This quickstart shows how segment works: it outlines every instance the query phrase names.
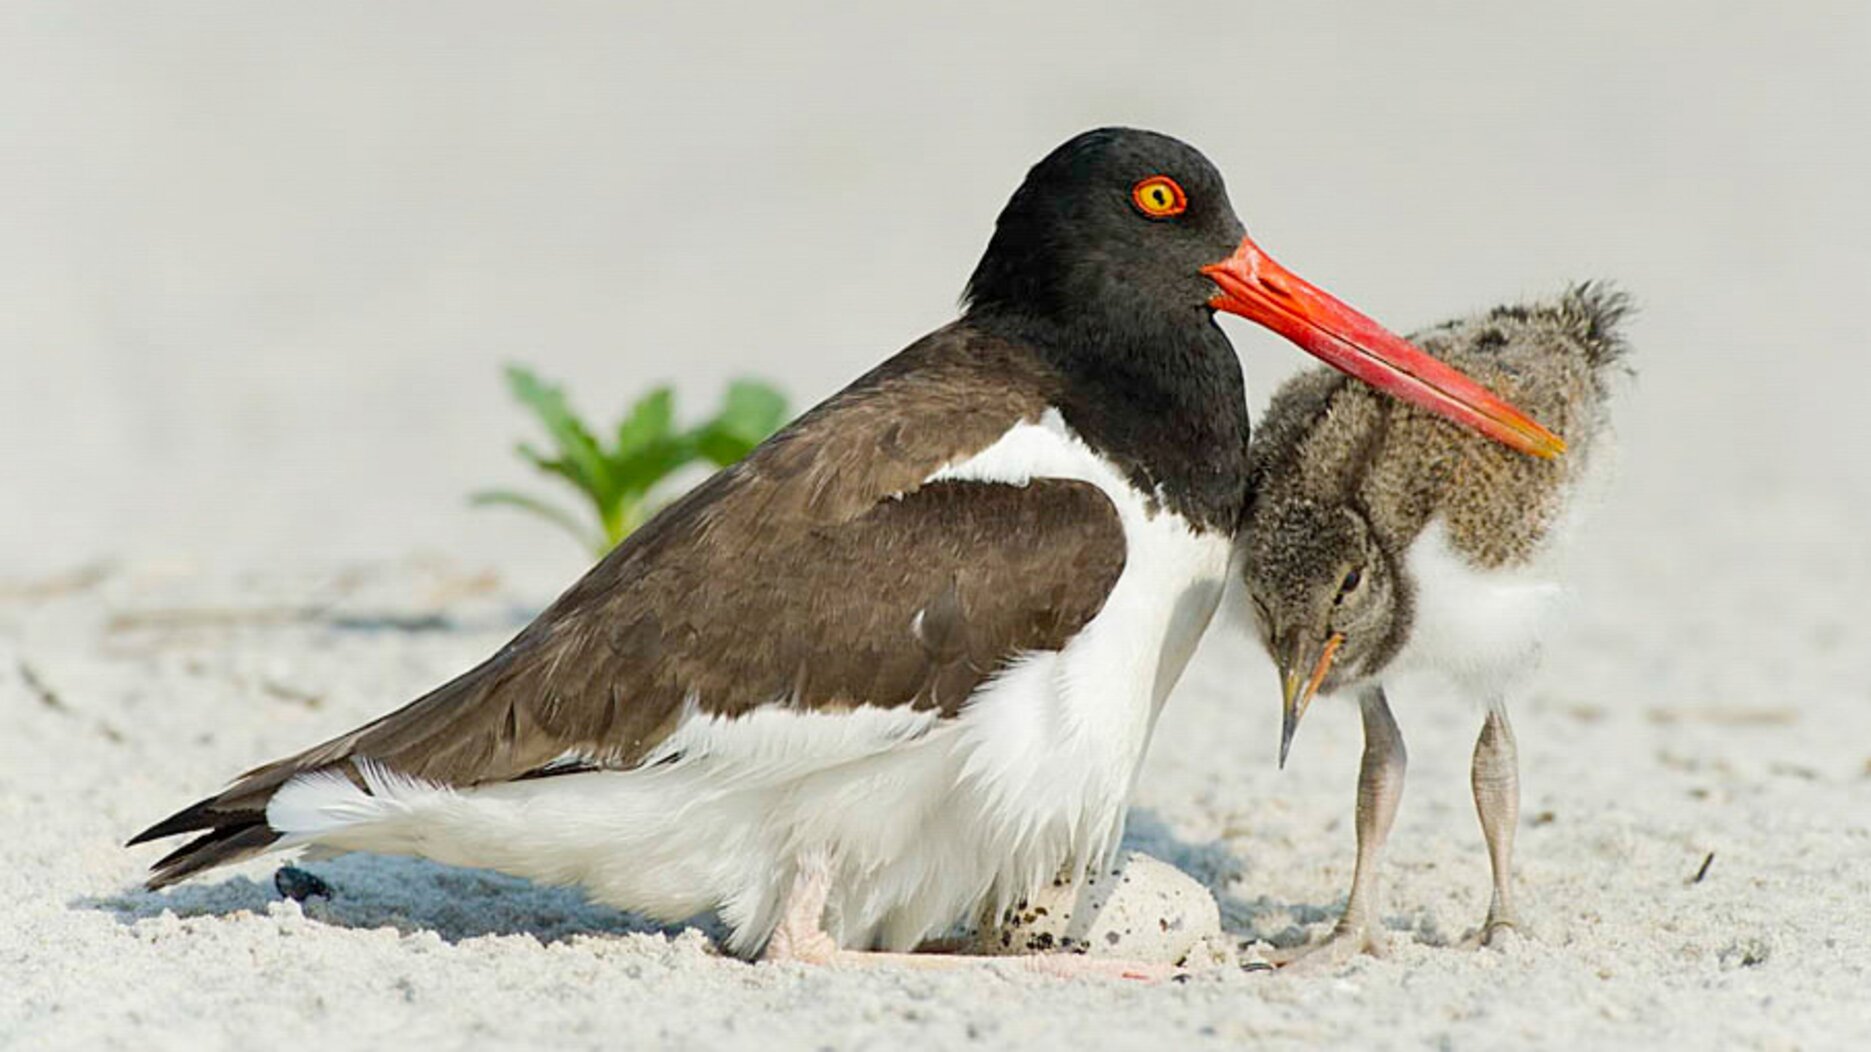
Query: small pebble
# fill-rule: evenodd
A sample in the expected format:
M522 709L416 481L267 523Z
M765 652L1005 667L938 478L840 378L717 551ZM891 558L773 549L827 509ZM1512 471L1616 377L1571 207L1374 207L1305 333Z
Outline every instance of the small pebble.
M283 897L302 903L311 897L331 898L333 893L328 883L313 873L295 866L285 866L277 870L274 877L275 888Z

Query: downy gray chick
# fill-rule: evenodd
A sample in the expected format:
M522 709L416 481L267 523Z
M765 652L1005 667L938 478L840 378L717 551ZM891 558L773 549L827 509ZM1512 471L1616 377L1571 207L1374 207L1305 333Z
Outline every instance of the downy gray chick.
M1236 544L1259 635L1279 669L1284 706L1280 761L1283 767L1298 724L1314 695L1351 690L1361 703L1365 741L1357 808L1357 863L1346 910L1320 957L1384 949L1374 873L1402 791L1406 752L1383 689L1386 675L1414 668L1436 669L1487 712L1473 758L1471 782L1492 865L1493 895L1479 941L1520 924L1509 891L1509 865L1518 810L1517 756L1503 701L1509 685L1535 662L1544 619L1559 592L1555 562L1583 485L1608 436L1606 401L1627 349L1618 329L1629 308L1625 295L1603 284L1584 284L1552 300L1502 307L1414 334L1412 343L1486 385L1565 437L1569 452L1554 461L1520 455L1330 371L1313 369L1279 389L1258 426L1250 454L1250 498Z

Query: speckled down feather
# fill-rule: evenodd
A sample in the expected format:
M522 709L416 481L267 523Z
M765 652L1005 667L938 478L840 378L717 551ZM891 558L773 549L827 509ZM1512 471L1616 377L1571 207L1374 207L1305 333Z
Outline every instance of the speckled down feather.
M1278 390L1259 425L1250 454L1249 519L1262 507L1300 497L1331 505L1348 497L1364 512L1381 544L1392 550L1404 549L1438 512L1446 519L1452 544L1480 567L1499 567L1529 558L1539 549L1569 483L1581 471L1606 423L1604 409L1612 375L1623 367L1628 347L1618 328L1632 308L1628 296L1604 282L1579 284L1552 300L1505 306L1415 332L1410 341L1486 385L1567 439L1570 451L1556 460L1532 459L1327 369L1309 370Z

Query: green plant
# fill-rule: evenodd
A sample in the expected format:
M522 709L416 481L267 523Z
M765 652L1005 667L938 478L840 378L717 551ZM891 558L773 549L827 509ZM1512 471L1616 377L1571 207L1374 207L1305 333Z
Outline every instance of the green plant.
M572 485L588 502L598 521L593 531L577 515L556 504L513 490L486 490L470 495L474 506L503 505L529 511L565 529L601 557L649 517L662 503L657 488L672 473L700 459L720 468L738 461L787 420L786 398L771 386L754 380L735 380L729 387L717 414L689 430L676 429L673 390L658 386L638 400L615 429L615 440L607 447L571 407L562 389L519 366L509 366L505 373L511 393L541 421L556 448L552 456L523 441L517 447L518 454L535 467Z

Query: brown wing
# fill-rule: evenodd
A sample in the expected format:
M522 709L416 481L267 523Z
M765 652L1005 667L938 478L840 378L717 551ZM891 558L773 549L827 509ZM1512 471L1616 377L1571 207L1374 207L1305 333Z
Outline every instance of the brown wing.
M977 451L1046 405L1045 375L1002 348L950 328L912 347L674 505L612 553L490 660L389 715L312 749L252 771L226 790L154 826L131 842L204 829L207 833L157 864L153 886L262 850L274 837L263 816L272 792L297 773L369 758L408 775L451 785L483 784L589 766L629 767L668 736L690 708L731 717L770 703L813 708L914 706L953 715L982 681L1020 652L1058 648L1096 615L1125 564L1125 541L1115 508L1098 488L1079 481L1040 478L1025 486L955 481L921 485L938 467Z

